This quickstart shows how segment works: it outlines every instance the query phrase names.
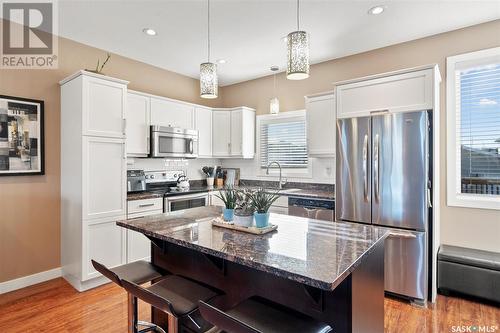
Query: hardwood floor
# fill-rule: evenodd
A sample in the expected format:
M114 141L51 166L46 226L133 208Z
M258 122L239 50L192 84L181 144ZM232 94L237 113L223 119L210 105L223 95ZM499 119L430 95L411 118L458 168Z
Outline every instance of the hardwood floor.
M127 315L126 298L126 293L112 283L83 293L78 293L64 279L60 278L7 294L0 295L0 332L4 333L25 332L82 332L86 333L105 332L126 332L126 319ZM498 326L496 331L500 333L500 308L492 305L486 305L473 301L452 297L447 297L439 295L436 304L425 309L412 306L407 303L391 298L385 298L385 332L452 332L452 325L468 326L475 325ZM139 317L145 319L149 318L149 307L142 304L139 310Z

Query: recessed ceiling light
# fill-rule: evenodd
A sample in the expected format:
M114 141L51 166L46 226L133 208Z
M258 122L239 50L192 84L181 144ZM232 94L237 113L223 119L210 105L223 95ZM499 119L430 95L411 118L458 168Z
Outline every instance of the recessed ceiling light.
M224 59L219 59L218 58L217 63L221 64L225 64L227 61Z
M154 29L150 28L145 28L144 27L143 32L146 34L150 36L156 36L157 34L157 33Z
M384 12L385 8L385 6L379 5L380 6L376 6L369 9L368 14L374 15L378 15Z

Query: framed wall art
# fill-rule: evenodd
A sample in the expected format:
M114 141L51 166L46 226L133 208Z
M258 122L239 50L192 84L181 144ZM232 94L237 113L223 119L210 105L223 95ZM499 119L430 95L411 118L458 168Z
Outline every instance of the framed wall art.
M8 96L0 95L0 176L39 175L44 175L44 101Z

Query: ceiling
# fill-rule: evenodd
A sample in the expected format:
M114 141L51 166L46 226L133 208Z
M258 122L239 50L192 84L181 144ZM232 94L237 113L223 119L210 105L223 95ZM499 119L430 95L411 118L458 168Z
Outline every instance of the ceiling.
M59 0L59 34L64 37L198 79L199 64L207 60L207 1L194 0L174 1L146 1L142 0L114 1L87 1ZM312 64L468 26L500 18L500 1L353 1L301 0L301 28L310 34L310 55ZM219 81L222 86L252 79L270 74L269 67L274 64L284 69L286 50L282 37L296 29L296 2L292 0L211 0L211 10L212 60L225 59L227 63L219 65ZM368 9L376 5L386 5L386 11L379 15L367 15ZM141 31L148 26L157 30L157 36L148 36Z

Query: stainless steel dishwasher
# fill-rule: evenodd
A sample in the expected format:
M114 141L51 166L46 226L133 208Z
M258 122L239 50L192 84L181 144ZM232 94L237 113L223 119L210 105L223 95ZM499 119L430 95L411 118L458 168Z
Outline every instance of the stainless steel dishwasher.
M323 220L330 221L334 221L335 212L334 208L335 204L334 200L321 199L317 199L298 197L288 197L288 214L294 216L305 217L313 219Z

